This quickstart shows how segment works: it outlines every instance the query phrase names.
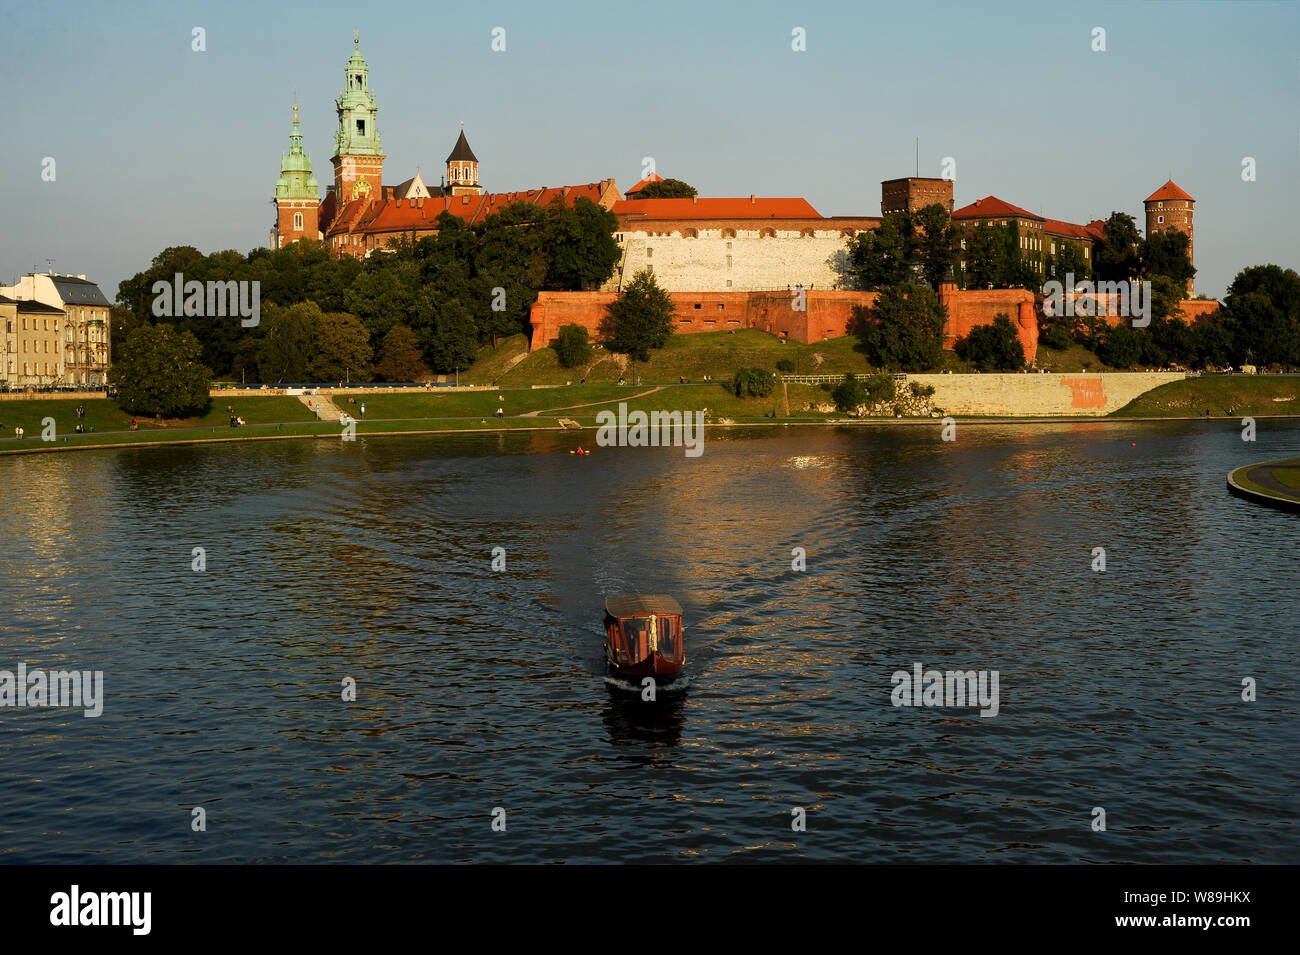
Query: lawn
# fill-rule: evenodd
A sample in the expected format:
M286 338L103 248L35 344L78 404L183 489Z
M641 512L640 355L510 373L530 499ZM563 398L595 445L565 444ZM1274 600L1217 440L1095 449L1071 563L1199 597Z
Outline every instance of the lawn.
M1203 375L1169 383L1147 392L1114 413L1115 417L1203 416L1208 408L1211 417L1223 417L1232 411L1233 416L1300 415L1300 377Z
M21 399L0 401L0 440L15 438L14 428L22 425L28 439L39 438L44 418L54 418L57 436L74 435L78 419L74 410L83 404L87 412L82 422L96 433L130 430L133 415L121 410L114 400L101 399ZM314 418L303 404L294 398L279 396L260 396L252 398L214 398L211 410L201 418L169 419L159 422L138 415L139 431L170 430L180 428L223 426L228 427L229 415L225 410L226 404L233 404L236 414L241 415L251 424L308 421Z

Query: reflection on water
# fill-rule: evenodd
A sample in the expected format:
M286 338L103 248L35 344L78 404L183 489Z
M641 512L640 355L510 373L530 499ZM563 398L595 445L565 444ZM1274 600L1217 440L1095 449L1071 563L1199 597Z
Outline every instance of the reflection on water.
M142 449L4 459L6 522L0 540L0 670L18 665L105 670L105 716L93 721L67 710L0 710L0 857L8 861L636 861L793 858L874 861L1297 862L1297 759L1295 518L1229 497L1223 476L1239 463L1300 453L1300 426L1271 423L1252 446L1218 423L961 425L956 443L938 441L939 428L775 429L711 433L699 459L672 449L606 449L588 458L567 454L583 437L556 433ZM601 622L606 594L673 593L686 609L687 686L650 702L605 680ZM889 675L918 661L926 667L999 670L1000 714L891 706ZM808 832L790 832L791 807L808 809ZM190 809L207 809L209 832L189 831ZM1109 832L1091 832L1092 807L1106 807ZM507 833L490 831L494 806L508 809ZM1257 680L1260 699L1241 702L1242 678ZM192 548L206 549L207 571L191 571ZM1091 571L1094 547L1106 548L1107 572ZM342 701L343 679L356 680L356 702ZM490 569L496 547L506 550L506 571Z

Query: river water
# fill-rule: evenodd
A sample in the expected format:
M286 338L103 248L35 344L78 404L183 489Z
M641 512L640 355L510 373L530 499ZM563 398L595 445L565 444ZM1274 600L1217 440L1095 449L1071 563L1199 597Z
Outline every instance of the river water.
M956 442L942 442L939 425L769 429L710 432L700 458L672 448L599 449L588 457L566 453L592 435L545 433L198 446L23 456L1 460L0 668L103 670L103 715L66 708L0 708L0 859L7 862L481 861L1298 862L1300 519L1230 497L1224 477L1236 465L1300 453L1300 425L1262 422L1255 444L1233 422L959 425ZM687 686L650 703L604 679L601 619L605 594L673 593L686 609ZM999 710L892 705L892 673L923 668L998 671ZM344 678L356 680L356 702L342 700ZM491 570L496 547L505 548L506 570ZM204 548L206 570L193 570L193 548ZM792 570L793 549L806 552L806 570Z

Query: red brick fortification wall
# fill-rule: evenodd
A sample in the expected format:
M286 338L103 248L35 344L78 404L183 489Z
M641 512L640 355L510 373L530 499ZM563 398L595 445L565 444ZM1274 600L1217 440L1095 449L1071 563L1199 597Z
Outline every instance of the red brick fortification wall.
M849 334L855 306L872 307L879 296L876 292L807 290L803 310L796 310L792 292L709 292L669 293L676 310L678 333L718 331L739 328L752 328L803 343L812 343ZM1006 313L1015 324L1028 361L1035 360L1039 330L1032 292L1021 290L960 291L945 289L940 295L950 314L945 333L945 346L950 348L975 326L991 324L998 313ZM531 335L530 351L553 345L562 326L575 323L586 328L595 340L609 304L618 296L608 292L542 292L530 310Z
M944 285L940 292L941 299L948 311L948 323L945 329L944 348L953 348L957 341L966 337L975 326L991 325L998 314L1006 314L1016 328L1028 363L1035 360L1038 342L1038 326L1034 293L1021 289L959 291L953 286Z

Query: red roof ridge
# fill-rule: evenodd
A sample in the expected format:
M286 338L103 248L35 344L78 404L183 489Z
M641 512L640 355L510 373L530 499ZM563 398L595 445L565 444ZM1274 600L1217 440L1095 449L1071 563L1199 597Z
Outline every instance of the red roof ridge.
M1190 195L1170 179L1148 198L1144 202L1176 200L1196 201Z
M1014 216L1041 221L1045 221L1044 217L1034 214L994 196L987 196L953 212L950 217L954 219L979 218L988 218L1004 216Z

